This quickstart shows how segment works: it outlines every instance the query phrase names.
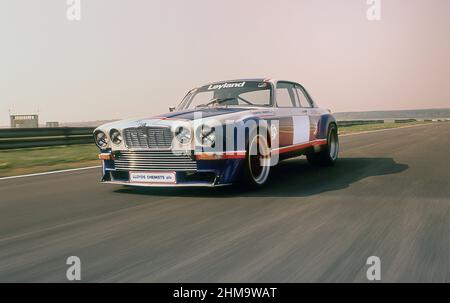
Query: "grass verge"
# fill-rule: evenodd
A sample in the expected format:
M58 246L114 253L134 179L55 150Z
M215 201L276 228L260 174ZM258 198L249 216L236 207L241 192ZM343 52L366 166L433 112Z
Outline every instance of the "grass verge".
M56 146L52 147L28 148L9 150L0 150L0 177L19 175L59 170L92 166L101 164L97 157L98 153L98 149L95 145L87 144L81 145Z
M400 123L389 122L376 124L357 125L353 126L339 127L339 134L344 134L361 132L378 130L387 129L397 128L401 127L415 125L424 124L437 123L435 122L430 122L416 121L418 122Z

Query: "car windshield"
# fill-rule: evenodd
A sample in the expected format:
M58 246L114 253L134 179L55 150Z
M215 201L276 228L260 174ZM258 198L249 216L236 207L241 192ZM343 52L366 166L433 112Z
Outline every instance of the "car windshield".
M243 81L239 82L225 82L207 85L191 91L186 96L180 104L177 109L180 110L192 109L206 107L229 106L271 106L271 91L272 89L270 83L254 81Z

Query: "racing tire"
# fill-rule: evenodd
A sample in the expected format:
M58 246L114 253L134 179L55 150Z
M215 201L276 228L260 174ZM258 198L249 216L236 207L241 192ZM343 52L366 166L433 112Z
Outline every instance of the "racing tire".
M338 158L339 150L339 139L337 130L337 126L334 124L330 124L327 133L327 144L318 152L312 152L307 154L307 159L309 163L315 166L331 166L335 164Z
M244 184L248 187L254 189L263 187L268 181L270 177L271 169L271 160L270 147L266 136L259 133L250 137L248 141L247 147L247 151L243 168L242 176L242 180Z

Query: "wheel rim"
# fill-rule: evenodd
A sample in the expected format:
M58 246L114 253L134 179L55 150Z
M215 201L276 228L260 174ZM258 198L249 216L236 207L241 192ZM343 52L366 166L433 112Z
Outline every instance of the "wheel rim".
M270 155L268 145L266 139L259 135L254 137L249 147L249 155L248 157L250 173L255 183L259 184L263 184L267 180L270 170Z
M335 130L333 130L330 132L330 136L328 144L329 146L329 155L332 160L336 160L339 150L339 143L337 134Z

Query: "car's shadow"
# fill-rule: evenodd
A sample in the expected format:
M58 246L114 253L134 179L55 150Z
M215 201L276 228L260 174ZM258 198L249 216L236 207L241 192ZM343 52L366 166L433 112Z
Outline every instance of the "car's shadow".
M282 162L277 166L273 168L270 182L263 188L256 190L250 190L236 186L232 186L212 188L139 188L125 187L115 190L116 193L139 195L192 197L219 197L223 198L246 197L302 197L345 188L354 183L365 178L373 176L379 176L400 173L408 169L408 165L396 163L393 158L342 158L332 167L312 167L304 158L298 158Z

